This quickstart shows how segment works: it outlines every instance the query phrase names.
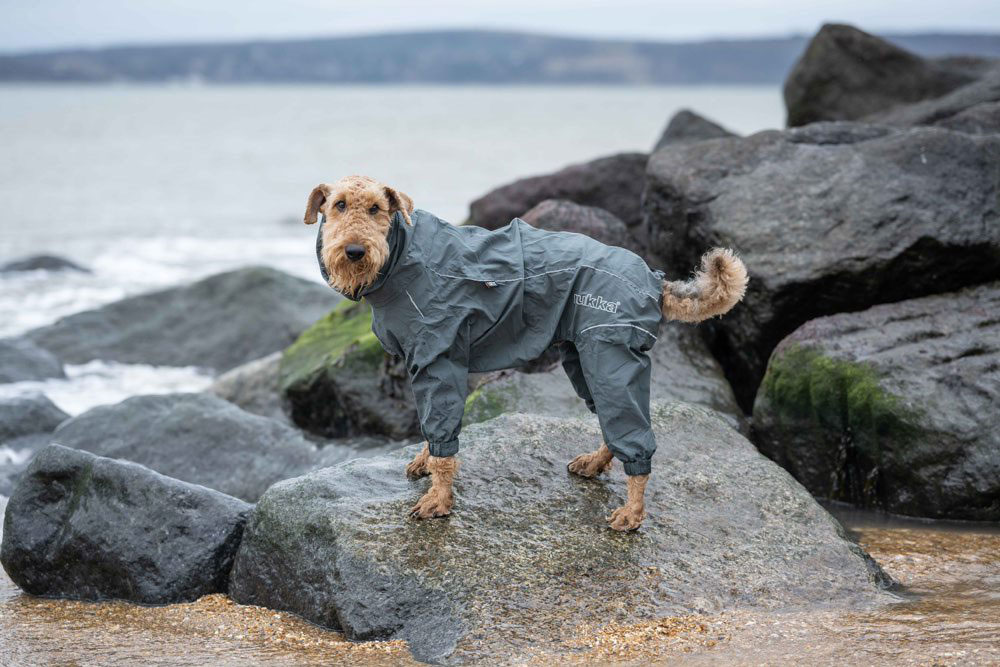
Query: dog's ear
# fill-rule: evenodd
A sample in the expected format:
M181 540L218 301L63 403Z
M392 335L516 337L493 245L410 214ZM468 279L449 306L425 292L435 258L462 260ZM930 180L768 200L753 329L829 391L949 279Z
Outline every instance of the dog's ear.
M320 184L313 189L310 194L308 199L306 211L304 217L304 224L314 224L317 220L317 216L321 207L330 193L331 187L327 184Z
M384 186L384 191L389 203L389 212L391 217L396 211L401 212L407 224L413 225L410 216L414 209L414 205L412 199L406 194L388 186Z

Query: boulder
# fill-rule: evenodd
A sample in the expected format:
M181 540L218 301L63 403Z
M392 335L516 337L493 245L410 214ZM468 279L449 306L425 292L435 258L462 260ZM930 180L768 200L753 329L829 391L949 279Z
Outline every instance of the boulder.
M249 520L230 580L230 594L237 602L291 611L324 626L340 629L351 639L405 638L417 659L467 661L542 642L586 624L629 623L666 616L751 607L766 609L869 602L886 597L878 589L891 581L792 477L757 452L741 435L706 410L681 404L655 405L652 422L660 444L647 490L648 517L639 532L624 535L607 529L604 517L625 499L625 480L619 464L605 479L585 480L567 474L566 462L601 442L600 430L592 420L509 414L465 429L453 514L443 520L415 521L406 512L429 485L427 480L407 481L403 468L416 447L381 457L356 460L276 484L261 498Z
M287 347L307 327L331 308L339 298L334 291L318 283L303 280L270 268L252 267L215 275L192 284L128 298L94 310L75 314L25 334L34 342L68 363L81 363L95 359L174 366L197 366L223 371Z
M90 270L62 257L50 255L37 255L11 261L0 266L0 273L41 270L52 271L57 271L68 270L87 273L91 273Z
M371 312L368 304L345 301L302 334L283 354L279 370L278 387L293 422L301 428L324 437L339 438L363 435L381 435L400 440L421 433L405 369L385 353L371 329Z
M754 408L754 427L759 448L791 473L815 495L904 514L938 518L1000 521L1000 432L995 425L1000 386L1000 282L961 291L878 306L867 310L811 320L782 341L773 354Z
M170 394L133 397L118 404L94 408L64 423L53 435L53 442L103 456L132 461L179 480L205 486L253 503L274 482L299 475L313 468L317 459L316 447L304 439L296 429L278 421L248 413L220 398L207 394Z
M39 347L26 338L6 338L0 340L0 383L7 383L43 380L49 378L64 378L65 374L62 365L55 356Z
M70 416L60 409L40 392L27 395L0 399L0 496L10 496L15 484L27 466L33 453L49 442L51 433Z
M228 401L248 412L286 422L290 421L282 408L282 403L279 391L279 374L282 352L276 352L265 357L247 363L230 370L216 379L206 391Z
M823 120L854 120L898 105L941 96L974 80L981 71L983 61L954 59L928 60L848 25L826 24L814 36L786 79L784 90L788 126L799 126Z
M672 117L654 147L654 152L668 146L682 144L711 139L738 136L719 125L688 109L681 109Z
M720 366L712 356L695 327L673 322L661 325L656 344L649 354L652 364L651 401L656 402L678 401L696 404L715 410L723 420L738 430L747 431L746 421ZM467 398L464 423L469 424L488 420L508 411L559 416L590 416L583 401L577 397L564 370L560 367L550 372L530 374L505 371L487 378Z
M548 199L536 205L521 216L524 221L537 228L554 232L571 232L583 234L608 245L623 247L638 253L642 251L631 235L625 224L612 214L600 208L580 205L567 200Z
M1000 136L976 136L934 128L897 129L843 122L815 124L791 130L762 132L745 138L719 139L657 152L649 161L644 207L652 249L674 259L668 265L685 269L695 266L702 251L713 246L729 246L741 253L751 275L747 297L728 314L703 325L713 351L727 373L742 407L749 412L769 355L779 341L809 319L840 312L860 310L876 304L944 292L1000 278L1000 174Z
M32 595L89 600L119 599L148 604L187 602L211 593L226 592L229 572L251 506L221 493L166 477L135 464L101 457L52 444L37 454L7 504L0 560L16 585Z
M550 174L524 178L495 189L471 203L468 224L494 229L505 226L514 218L519 217L542 201L549 199L563 199L582 205L604 209L620 219L631 228L641 223L640 208L643 175L648 155L641 153L622 153L584 163L572 165Z
M931 125L974 134L1000 133L1000 65L989 70L979 79L944 96L912 104L899 106L889 110L873 114L865 118L865 122L906 127Z

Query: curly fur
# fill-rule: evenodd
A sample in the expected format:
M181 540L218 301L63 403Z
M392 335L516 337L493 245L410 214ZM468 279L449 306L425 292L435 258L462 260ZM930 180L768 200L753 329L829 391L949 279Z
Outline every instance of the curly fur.
M687 281L663 281L662 313L666 319L693 323L726 313L743 298L749 281L745 265L731 249L715 248L702 256L700 269L693 278Z

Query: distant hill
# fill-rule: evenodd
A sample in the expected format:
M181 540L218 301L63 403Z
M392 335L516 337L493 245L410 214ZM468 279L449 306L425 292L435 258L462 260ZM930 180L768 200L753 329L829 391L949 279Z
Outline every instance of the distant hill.
M597 83L616 84L774 84L782 81L808 40L803 36L769 39L668 42L598 40L491 31L436 31L308 40L130 46L0 55L0 81L73 82L158 82L196 80L213 83L428 83L539 84ZM1000 35L934 34L888 35L888 39L927 57L962 54L1000 58Z

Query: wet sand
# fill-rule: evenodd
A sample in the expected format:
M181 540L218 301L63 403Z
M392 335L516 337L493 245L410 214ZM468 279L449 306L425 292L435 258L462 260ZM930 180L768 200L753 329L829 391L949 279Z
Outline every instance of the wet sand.
M796 663L827 665L850 663L935 665L1000 664L1000 532L998 528L887 520L865 513L843 513L840 517L861 543L903 587L900 602L864 611L815 611L784 613L735 612L716 616L671 618L633 626L578 627L551 645L517 656L497 656L497 662L533 663L606 663L757 664ZM348 642L339 633L323 630L292 615L258 607L237 605L222 595L207 596L193 603L149 608L120 602L94 603L40 599L25 595L0 571L0 665L72 664L77 665L272 665L405 664L412 661L404 642Z

